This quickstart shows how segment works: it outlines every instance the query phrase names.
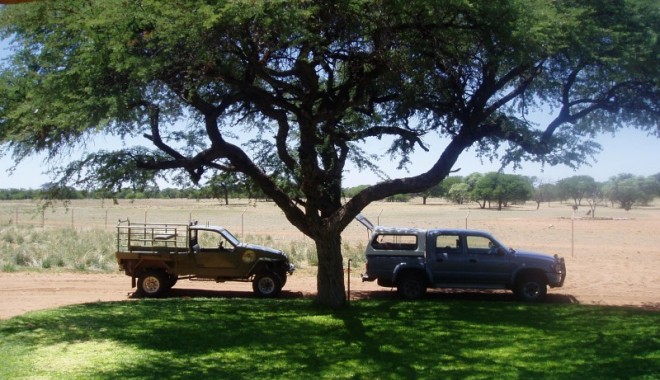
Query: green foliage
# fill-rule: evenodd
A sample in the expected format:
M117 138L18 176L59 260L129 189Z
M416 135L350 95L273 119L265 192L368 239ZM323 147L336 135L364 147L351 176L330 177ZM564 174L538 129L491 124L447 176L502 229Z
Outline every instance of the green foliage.
M559 196L563 199L572 199L575 206L580 206L583 198L589 197L599 191L599 186L592 177L584 175L579 175L563 179L557 182L557 188L559 192Z
M466 183L454 183L449 189L446 195L448 199L449 199L455 203L460 204L464 203L470 199L469 190L469 185Z
M511 203L518 202L523 202L531 198L533 192L533 188L528 179L522 176L490 172L480 177L475 183L474 188L470 191L471 198L480 204L481 208L485 208L486 204L490 206L491 202L496 202L499 210Z
M200 299L185 298L88 304L32 313L0 322L0 378L10 379L27 377L81 379L132 378L188 378L201 375L211 378L299 378L332 379L412 378L425 379L450 378L652 378L660 371L657 329L660 319L659 313L634 309L552 304L528 305L505 301L457 301L438 296L442 299L412 303L386 300L352 302L350 308L334 312L319 308L308 300Z
M660 183L657 182L654 177L649 177L645 178L628 174L621 174L611 178L604 186L604 191L610 200L619 204L622 209L630 210L634 204L646 204L654 199L655 195L660 187Z

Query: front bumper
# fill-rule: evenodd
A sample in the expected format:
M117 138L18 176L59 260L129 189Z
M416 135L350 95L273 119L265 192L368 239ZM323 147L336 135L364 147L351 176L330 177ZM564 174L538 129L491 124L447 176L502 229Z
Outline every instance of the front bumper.
M557 255L554 256L556 261L555 266L555 273L548 273L547 276L550 287L562 287L565 281L567 273L566 268L565 262L564 258L561 258Z

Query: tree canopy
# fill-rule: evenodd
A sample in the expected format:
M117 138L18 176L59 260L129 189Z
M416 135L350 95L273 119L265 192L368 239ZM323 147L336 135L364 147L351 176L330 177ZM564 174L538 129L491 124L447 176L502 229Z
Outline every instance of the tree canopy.
M0 74L0 144L18 160L41 151L53 158L81 145L98 132L121 136L131 145L116 151L93 151L55 171L62 186L87 184L117 190L127 186L143 186L161 175L199 183L217 172L241 172L277 203L291 223L316 242L319 259L318 300L325 305L340 306L345 302L341 250L341 231L372 201L403 193L418 193L447 178L460 154L472 146L481 155L513 165L524 160L578 167L600 148L591 140L598 134L632 126L660 136L658 90L658 8L654 1L630 0L607 2L592 0L375 1L371 0L310 1L230 0L170 2L150 0L38 1L0 8L0 36L12 39L13 53ZM394 141L384 157L396 157L402 166L410 165L409 154L415 149L431 149L438 154L435 164L422 174L401 178L387 178L366 188L344 203L341 196L342 175L350 161L361 169L378 171L378 158L365 153L366 144L386 136ZM546 125L536 125L527 120L528 113L541 107L552 109L555 118ZM425 141L438 134L449 139L446 147L429 146Z
M516 201L523 202L532 197L533 191L533 185L525 178L521 176L491 172L479 177L470 193L473 200L479 203L481 208L485 208L486 203L496 202L500 211L504 205L505 206Z

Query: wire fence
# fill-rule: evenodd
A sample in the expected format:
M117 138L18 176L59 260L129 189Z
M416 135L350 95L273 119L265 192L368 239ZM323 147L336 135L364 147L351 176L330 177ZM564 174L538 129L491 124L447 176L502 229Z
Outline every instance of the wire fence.
M102 231L104 235L117 233L117 222L129 220L133 223L167 223L186 224L194 221L203 225L217 225L225 227L245 242L259 244L283 250L295 258L297 262L310 266L317 265L316 251L314 242L288 222L281 211L272 203L265 202L257 204L235 203L229 206L219 204L213 201L176 200L170 202L162 200L142 200L138 202L123 202L119 203L87 201L75 201L70 204L43 208L36 202L0 202L0 231L3 227L14 227L25 231L37 229L46 232L67 229L79 232ZM346 259L352 258L356 263L362 261L365 234L363 229L355 227L359 232L358 238L344 240L343 253Z

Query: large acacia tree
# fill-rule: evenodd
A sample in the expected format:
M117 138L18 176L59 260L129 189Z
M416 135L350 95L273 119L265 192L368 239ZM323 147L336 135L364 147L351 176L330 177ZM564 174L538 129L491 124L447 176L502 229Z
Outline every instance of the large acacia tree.
M0 144L18 160L41 151L52 158L82 146L97 133L119 135L131 144L118 151L96 151L53 171L63 185L87 185L115 190L123 186L144 184L161 175L200 183L208 172L243 172L281 208L289 222L315 241L319 262L317 300L335 308L345 303L340 233L367 204L396 194L420 192L440 182L450 173L460 154L472 146L477 153L500 158L505 165L531 159L550 164L580 165L599 148L590 140L597 134L627 126L638 127L658 136L658 10L653 1L431 0L382 1L366 0L311 1L222 1L89 0L83 1L43 1L0 8L0 31L15 47L0 76ZM377 160L366 153L365 144L386 136L393 142L386 156L395 155L405 166L413 149L433 149L438 160L423 174L402 178L386 178L343 203L341 196L342 176L349 162L365 170L378 170ZM552 109L556 117L547 125L533 125L525 116L540 105ZM446 146L428 146L429 136L450 138Z

